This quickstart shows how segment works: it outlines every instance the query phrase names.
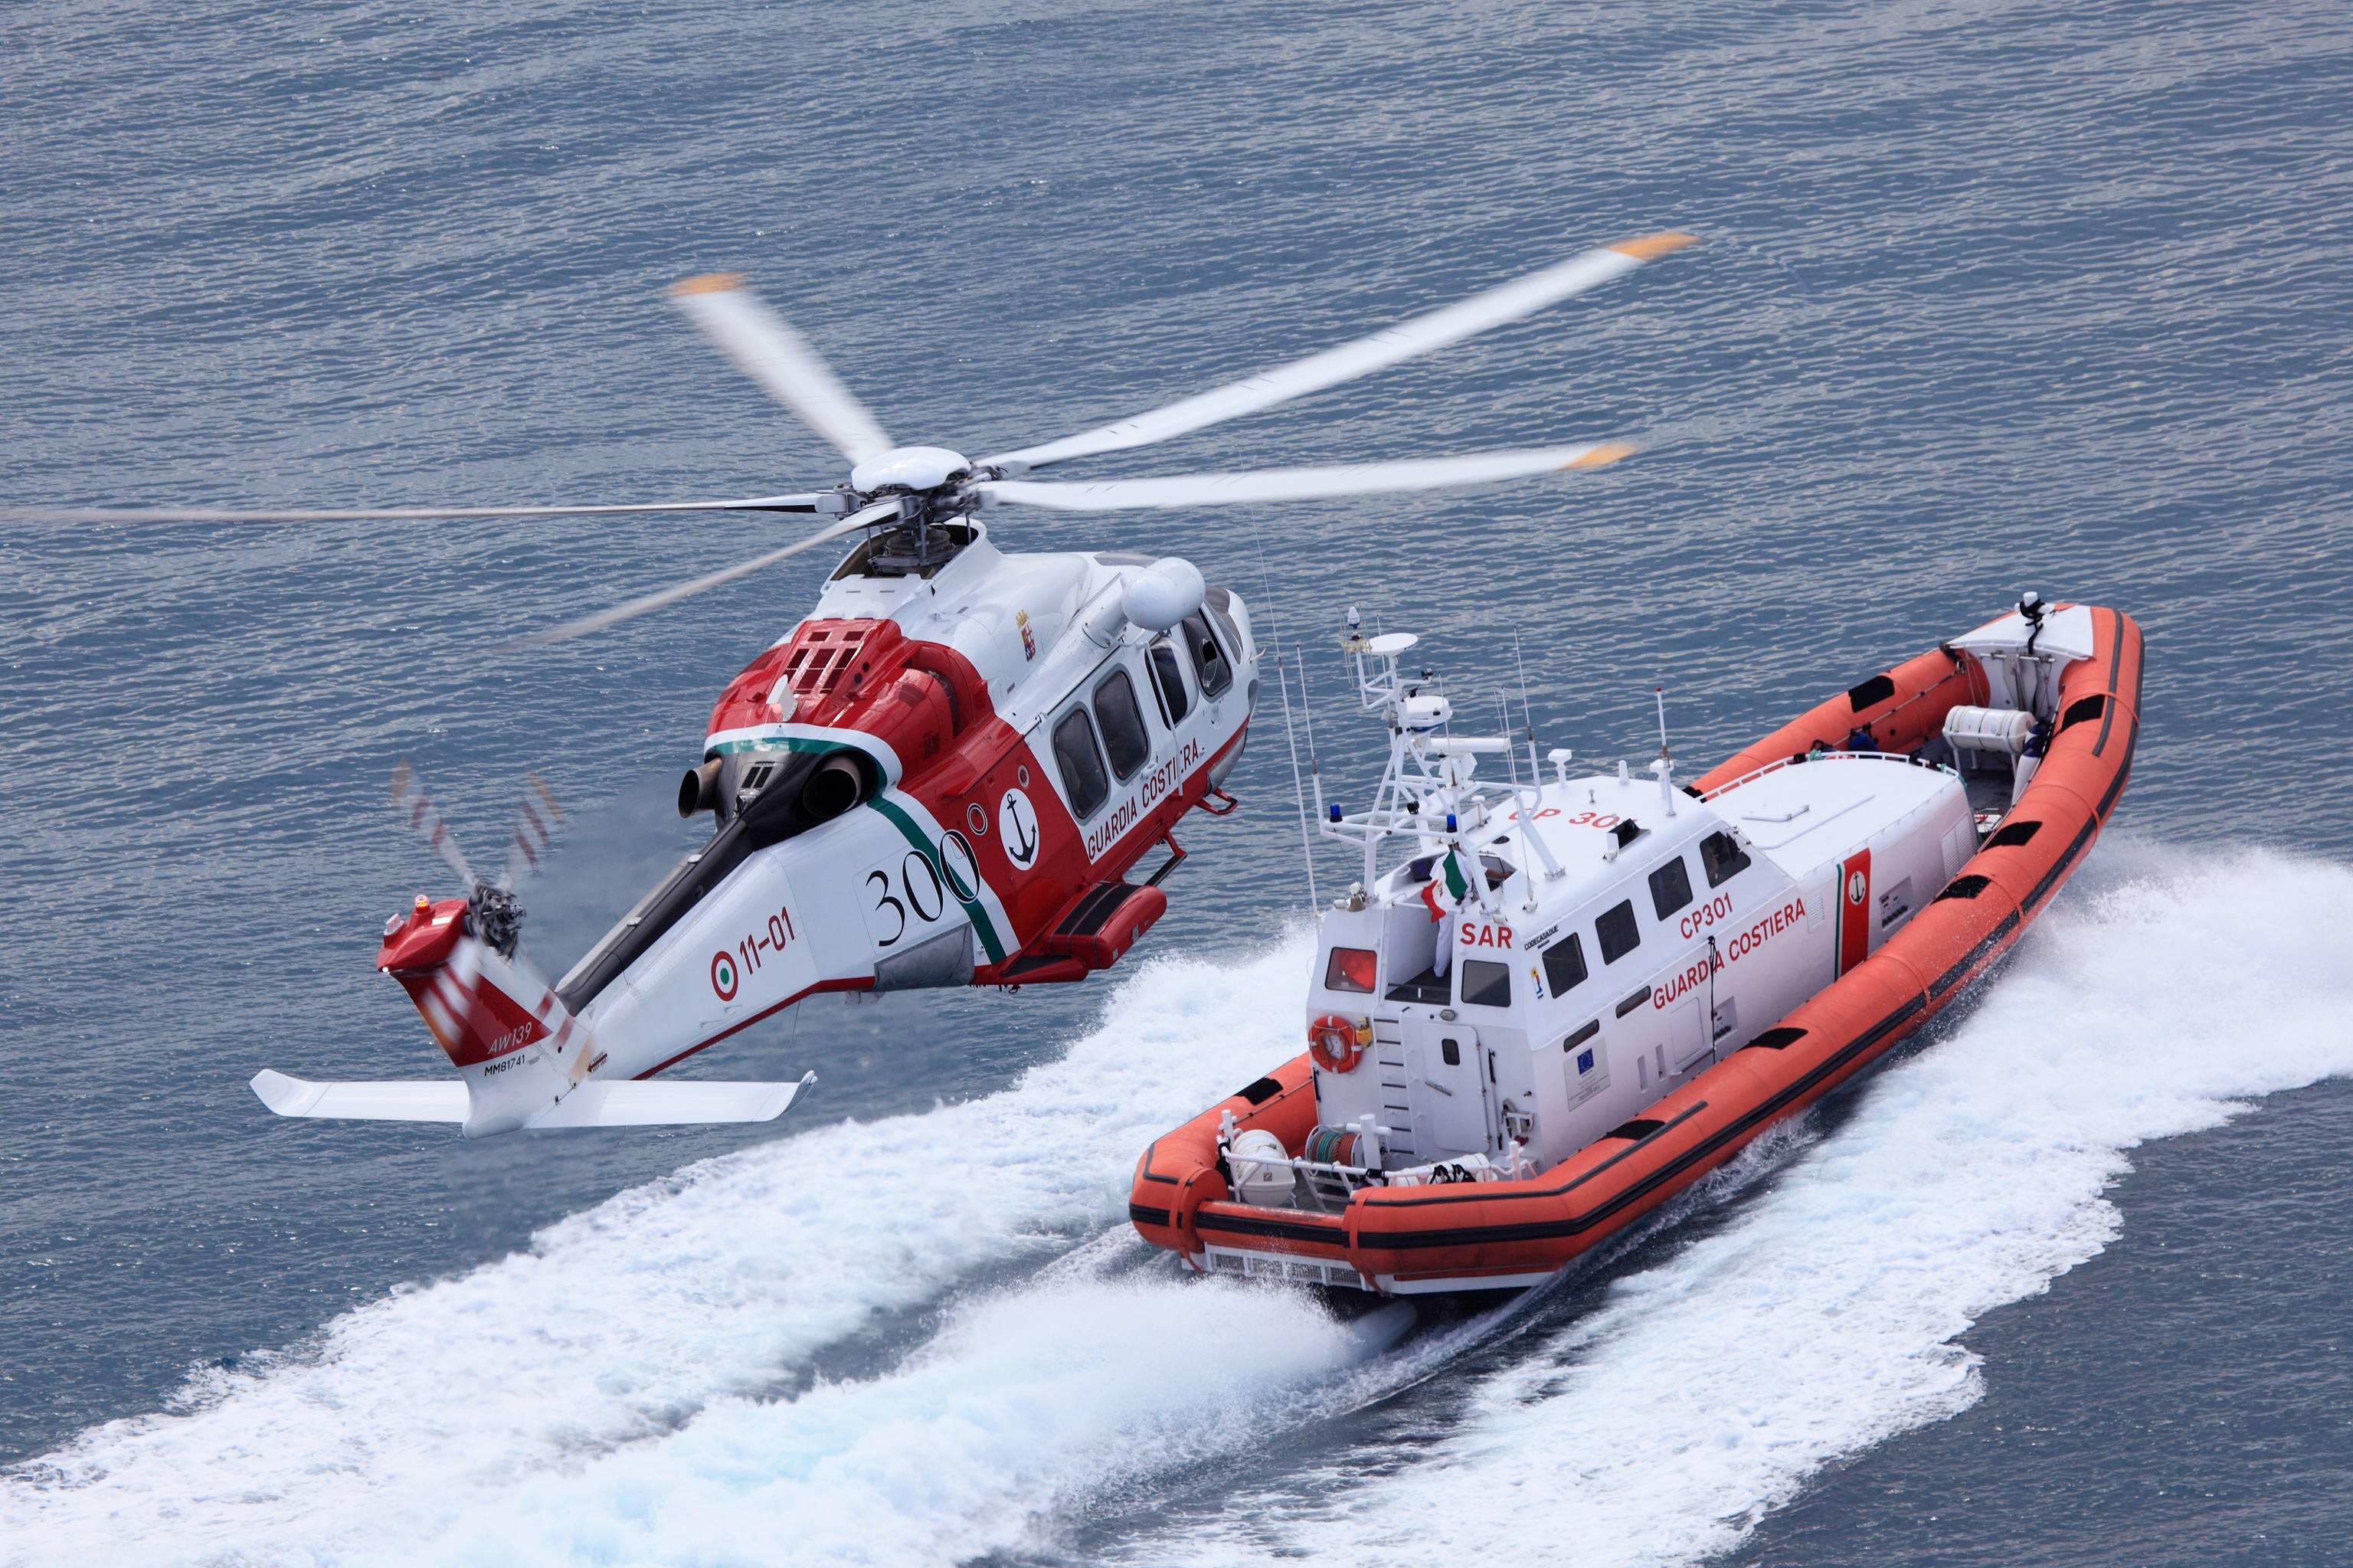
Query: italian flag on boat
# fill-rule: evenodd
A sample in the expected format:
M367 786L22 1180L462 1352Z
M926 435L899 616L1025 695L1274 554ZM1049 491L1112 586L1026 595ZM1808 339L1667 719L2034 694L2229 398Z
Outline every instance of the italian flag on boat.
M1469 890L1469 885L1459 864L1455 852L1450 849L1433 870L1432 878L1421 890L1420 897L1430 909L1433 921L1443 921L1448 911L1458 906Z

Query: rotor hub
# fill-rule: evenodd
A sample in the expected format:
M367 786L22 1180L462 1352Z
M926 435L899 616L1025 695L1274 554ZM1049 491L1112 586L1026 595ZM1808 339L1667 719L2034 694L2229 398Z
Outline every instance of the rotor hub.
M941 447L910 446L893 449L858 463L852 470L849 482L855 490L869 495L897 490L919 493L938 489L969 473L971 465L962 454Z

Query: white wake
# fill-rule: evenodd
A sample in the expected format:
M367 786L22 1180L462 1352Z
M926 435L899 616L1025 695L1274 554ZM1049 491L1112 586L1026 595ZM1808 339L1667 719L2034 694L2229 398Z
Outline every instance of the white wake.
M316 1346L196 1377L172 1413L110 1422L0 1480L0 1560L13 1563L321 1563L366 1559L391 1544L405 1557L532 1478L578 1467L600 1453L672 1431L713 1401L771 1386L884 1311L920 1307L976 1272L1069 1247L1071 1235L1124 1224L1128 1174L1146 1141L1296 1052L1308 949L1296 938L1248 961L1155 961L1109 993L1102 1027L1001 1094L923 1114L833 1126L699 1164L548 1227L525 1251L453 1279L404 1290L332 1320ZM839 1394L803 1399L815 1411Z
M2353 973L2337 946L2353 921L2353 873L2262 855L2188 861L2114 850L2073 890L1950 1037L1879 1075L1834 1124L1749 1160L1751 1185L1726 1219L1464 1388L1454 1425L1388 1441L1380 1393L1427 1374L1477 1326L1383 1356L1407 1314L1394 1307L1343 1326L1307 1298L1135 1270L1121 1218L1128 1171L1149 1138L1293 1051L1307 955L1296 941L1247 966L1160 963L1113 993L1103 1029L998 1097L921 1116L828 1129L700 1166L549 1230L532 1253L339 1319L320 1355L218 1382L190 1413L105 1425L0 1490L0 1520L26 1562L934 1563L1054 1547L1092 1519L1150 1520L1175 1471L1260 1475L1173 1535L1148 1529L1112 1552L1142 1563L1690 1563L1724 1551L1824 1464L1969 1404L1979 1370L1959 1339L1984 1310L2039 1290L2116 1237L2119 1217L2105 1195L2137 1143L2212 1125L2262 1094L2353 1071ZM939 1321L898 1365L777 1397L776 1380L883 1309L942 1302ZM1011 1255L1044 1266L985 1287L975 1277Z
M2103 853L2102 892L2079 884L1952 1036L1881 1075L1832 1134L1799 1154L1719 1230L1660 1265L1610 1285L1601 1305L1466 1392L1463 1424L1398 1467L1378 1440L1228 1502L1218 1520L1180 1542L1135 1543L1140 1560L1332 1565L1533 1561L1605 1565L1692 1563L1725 1552L1825 1464L1967 1407L1981 1395L1980 1366L1961 1336L1987 1310L2039 1292L2120 1234L2120 1214L2105 1195L2139 1143L2214 1126L2260 1096L2353 1073L2353 969L2342 944L2353 923L2353 872L2254 853L2220 862L2117 846Z

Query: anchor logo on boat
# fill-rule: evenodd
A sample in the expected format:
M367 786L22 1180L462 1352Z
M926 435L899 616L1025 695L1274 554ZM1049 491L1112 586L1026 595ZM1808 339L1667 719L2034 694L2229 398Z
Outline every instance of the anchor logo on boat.
M1016 789L1008 790L1001 800L998 816L999 832L1008 858L1017 869L1027 870L1035 863L1039 846L1035 810L1025 793Z
M1846 882L1846 897L1850 904L1862 905L1867 897L1868 885L1865 875L1860 869L1851 873Z

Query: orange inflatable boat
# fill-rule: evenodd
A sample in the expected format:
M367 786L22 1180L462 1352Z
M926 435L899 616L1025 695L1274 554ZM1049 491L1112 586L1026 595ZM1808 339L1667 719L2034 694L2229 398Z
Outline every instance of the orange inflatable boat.
M1355 814L1318 800L1325 832L1363 848L1365 877L1323 915L1307 1009L1308 1050L1153 1143L1136 1165L1129 1215L1143 1236L1201 1269L1393 1293L1516 1287L1535 1283L1667 1202L1768 1128L1857 1075L1948 1003L2006 951L2084 861L2126 784L2138 731L2144 641L2135 621L2113 609L2045 605L2030 594L2016 611L1835 695L1687 785L1666 762L1578 777L1556 750L1548 778L1507 741L1452 736L1445 699L1399 669L1406 635L1348 640L1365 705L1388 726L1391 762L1372 804ZM1481 758L1508 758L1514 783L1478 779Z

